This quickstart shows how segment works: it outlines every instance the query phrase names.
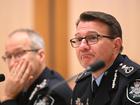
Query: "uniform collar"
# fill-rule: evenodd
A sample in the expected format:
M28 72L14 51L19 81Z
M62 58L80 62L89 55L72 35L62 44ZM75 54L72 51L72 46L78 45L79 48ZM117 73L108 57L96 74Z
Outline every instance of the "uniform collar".
M109 71L113 70L119 66L119 65L123 60L124 59L122 55L120 54L119 53L115 60L112 66L105 72L100 75L96 80L95 79L96 78L92 77L92 82L94 79L96 81L97 85L99 86L102 79L103 75L106 75L108 71Z
M102 78L104 74L103 72L99 77L95 79L92 75L92 82L95 80L98 86L99 86Z

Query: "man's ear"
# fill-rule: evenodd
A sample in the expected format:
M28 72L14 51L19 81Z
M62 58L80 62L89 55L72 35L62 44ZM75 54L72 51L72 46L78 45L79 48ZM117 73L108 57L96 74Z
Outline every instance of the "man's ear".
M38 54L38 56L41 61L41 62L45 60L45 50L43 49L39 49Z
M114 52L117 53L115 52L119 53L121 49L122 45L122 39L119 37L118 37L113 40L114 46Z

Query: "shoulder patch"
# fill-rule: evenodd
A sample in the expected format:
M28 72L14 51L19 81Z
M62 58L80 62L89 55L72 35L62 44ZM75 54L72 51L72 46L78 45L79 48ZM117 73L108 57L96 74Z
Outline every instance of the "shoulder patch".
M84 73L80 73L77 77L76 82L78 82L91 75L91 72L82 72Z
M126 93L127 99L136 104L140 104L140 79L137 79L129 85L126 90Z

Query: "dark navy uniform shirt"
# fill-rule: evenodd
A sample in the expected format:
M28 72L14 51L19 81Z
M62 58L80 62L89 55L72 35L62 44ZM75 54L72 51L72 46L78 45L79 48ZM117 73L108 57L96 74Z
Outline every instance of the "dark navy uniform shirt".
M28 90L20 93L16 98L17 99L12 100L8 100L2 103L0 103L0 105L70 105L70 100L72 92L72 91L68 85L69 84L64 83L61 85L54 88L53 88L55 84L60 83L58 82L63 82L64 80L58 73L54 71L47 68L43 71L43 72L39 77L32 85Z
M99 85L95 95L93 95L92 89L91 87L92 75L88 73L82 74L82 76L80 75L76 82L76 85L73 92L71 104L74 105L140 105L140 65L137 64L132 61L125 55L121 55L119 54L118 56L111 67L106 71L102 77L102 78Z

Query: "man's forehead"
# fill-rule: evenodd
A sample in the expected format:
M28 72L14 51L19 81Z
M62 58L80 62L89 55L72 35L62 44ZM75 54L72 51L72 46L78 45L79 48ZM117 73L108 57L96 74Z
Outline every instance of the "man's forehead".
M15 36L15 35L11 37L12 38L7 39L7 41L5 45L5 50L8 51L13 51L14 50L26 48L30 46L31 44L31 40L30 42L29 38L22 36L21 37L17 35Z
M75 36L78 36L82 34L80 33L85 34L94 34L99 32L93 29L89 30L91 29L87 30L77 31L75 34Z
M12 47L20 45L24 45L28 44L26 45L30 44L30 40L26 38L18 37L14 38L9 38L6 43L6 46L12 46L10 47L14 46Z
M100 21L82 21L80 22L79 22L78 26L76 28L76 33L81 33L86 34L87 32L94 31L99 33L108 34L109 32L108 33L109 29L108 25L107 25L104 23Z
M5 53L7 53L19 51L29 48L29 46L26 42L26 44L17 44L19 43L15 44L11 45L13 44L9 45L8 44L5 48Z

